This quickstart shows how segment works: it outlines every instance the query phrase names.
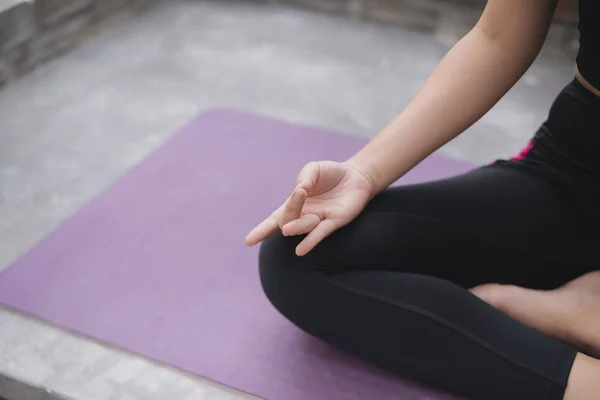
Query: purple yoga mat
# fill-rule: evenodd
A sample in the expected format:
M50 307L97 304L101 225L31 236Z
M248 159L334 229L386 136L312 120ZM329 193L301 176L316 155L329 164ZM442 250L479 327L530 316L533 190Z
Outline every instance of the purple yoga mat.
M365 144L362 140L307 127L289 124L233 111L220 110L201 115L171 140L52 233L0 275L0 303L100 341L111 344L255 395L272 400L446 399L450 397L416 386L359 361L307 336L289 323L274 310L262 294L257 273L257 248L246 248L242 241L250 228L269 213L289 194L297 173L305 162L322 159L343 160ZM453 175L468 170L469 165L433 155L405 177L404 182L414 182Z

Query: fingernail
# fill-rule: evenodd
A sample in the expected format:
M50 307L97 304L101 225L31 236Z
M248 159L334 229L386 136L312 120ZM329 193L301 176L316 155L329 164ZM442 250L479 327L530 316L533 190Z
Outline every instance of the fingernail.
M295 200L299 200L304 196L304 192L300 190L296 189L293 194L293 199Z

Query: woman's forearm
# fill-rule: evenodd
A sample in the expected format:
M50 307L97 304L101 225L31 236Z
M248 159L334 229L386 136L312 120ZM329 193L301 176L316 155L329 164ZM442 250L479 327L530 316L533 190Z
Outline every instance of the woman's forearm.
M366 171L372 179L378 191L383 190L437 149L457 136L483 116L518 80L531 64L538 53L541 46L540 41L521 42L519 49L511 48L504 40L498 40L476 27L452 48L427 80L408 106L366 146L348 161Z

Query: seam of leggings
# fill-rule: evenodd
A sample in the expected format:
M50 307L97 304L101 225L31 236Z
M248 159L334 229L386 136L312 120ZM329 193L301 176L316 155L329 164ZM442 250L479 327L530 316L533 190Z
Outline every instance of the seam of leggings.
M429 222L438 224L461 231L477 238L497 245L506 247L519 252L538 258L544 259L549 262L555 263L557 257L545 258L543 253L535 252L528 248L523 249L512 244L506 243L490 237L484 234L472 231L462 226L437 219L431 218L416 214L403 212L385 211L380 212L374 211L366 215L369 216L407 216ZM583 263L580 261L576 261L560 260L560 262L567 264L571 263L580 265L583 264L588 264L595 265L597 269L598 261L590 261Z
M433 313L415 306L357 289L348 286L344 284L327 279L324 280L331 285L338 287L350 293L364 297L408 310L429 318L463 335L497 355L534 374L538 375L555 384L561 385L561 382L557 382L553 375L548 373L542 372L515 359L504 352L497 349L493 346L485 341L477 337L461 327L445 319L438 316Z

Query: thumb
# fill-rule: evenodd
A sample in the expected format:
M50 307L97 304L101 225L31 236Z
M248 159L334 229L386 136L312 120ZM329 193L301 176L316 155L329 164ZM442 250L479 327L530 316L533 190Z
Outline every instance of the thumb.
M303 167L296 180L295 186L308 192L314 187L319 179L320 173L320 166L318 162L310 162Z

